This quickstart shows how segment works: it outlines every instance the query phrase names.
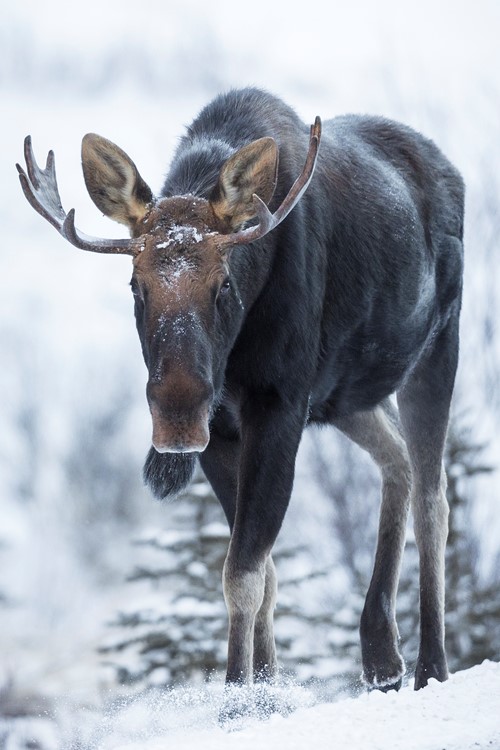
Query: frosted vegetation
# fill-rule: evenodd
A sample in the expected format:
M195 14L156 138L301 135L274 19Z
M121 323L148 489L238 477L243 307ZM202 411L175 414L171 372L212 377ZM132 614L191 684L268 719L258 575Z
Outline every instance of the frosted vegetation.
M27 205L18 185L13 162L21 160L23 135L31 133L39 162L53 146L64 208L77 208L77 225L90 234L124 237L124 229L101 218L85 192L79 160L80 137L91 130L110 138L132 155L145 179L158 190L182 128L214 94L233 85L258 84L282 95L307 122L349 111L369 111L400 119L431 136L461 169L467 182L466 271L461 357L448 459L452 513L448 565L448 651L453 672L500 656L498 479L500 399L500 292L497 273L500 191L498 11L493 0L468 13L451 3L419 2L418 12L390 0L345 10L335 19L315 21L291 2L286 18L278 8L257 0L244 21L244 38L235 34L234 11L226 0L209 10L203 3L144 0L142 17L131 2L88 3L70 10L51 0L42 8L32 0L9 9L0 30L0 92L4 111L0 157L0 214L3 231L0 308L1 385L0 440L0 749L103 750L110 748L175 746L223 747L221 736L189 733L214 728L225 650L226 622L219 576L228 539L222 514L201 475L183 499L160 507L141 486L141 467L151 436L144 386L146 374L133 321L129 258L89 255L71 247ZM349 734L368 714L372 732L383 700L388 721L395 721L398 696L362 698L358 708L309 706L359 692L360 661L357 626L372 563L378 511L378 476L363 454L330 430L306 435L300 450L294 494L277 549L280 589L277 623L278 649L286 674L282 688L293 708L318 710L315 736L305 712L269 722L270 736L290 747L301 731L323 747L329 720L347 747ZM498 668L488 665L435 691L448 706L454 701L463 718L471 705L480 748L491 738L484 697L498 690ZM415 657L417 609L416 556L410 528L399 600L399 623L410 676ZM416 724L421 710L431 711L433 701L405 691L400 703ZM457 733L445 747L466 748ZM263 745L263 734L257 725L250 732ZM401 727L401 746L413 748ZM415 748L435 747L423 739Z

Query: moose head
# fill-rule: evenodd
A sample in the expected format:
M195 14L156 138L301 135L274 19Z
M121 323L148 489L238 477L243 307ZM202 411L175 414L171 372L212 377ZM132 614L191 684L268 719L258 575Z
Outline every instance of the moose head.
M53 151L49 152L45 170L40 169L35 161L29 135L25 140L26 172L17 164L23 190L30 204L76 247L93 252L127 254L133 257L132 292L134 296L136 323L149 376L146 390L153 423L152 443L157 453L190 453L203 451L208 444L210 419L222 388L227 358L244 319L246 300L239 287L237 275L231 272L230 256L238 247L262 238L282 221L298 202L311 180L316 161L322 124L318 117L311 129L309 149L304 169L277 210L272 214L268 208L276 187L278 164L278 149L274 139L267 137L251 142L233 153L221 167L217 182L208 199L187 195L155 199L131 158L115 144L96 134L86 134L82 144L82 162L85 181L93 202L106 216L128 226L131 239L108 240L89 237L76 229L74 208L66 214L62 207L57 186Z

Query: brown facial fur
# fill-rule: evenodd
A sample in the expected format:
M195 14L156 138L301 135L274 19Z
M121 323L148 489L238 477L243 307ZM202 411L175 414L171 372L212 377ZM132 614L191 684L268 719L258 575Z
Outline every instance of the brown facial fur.
M213 390L211 383L210 361L203 343L213 327L216 294L227 275L227 252L219 249L217 240L220 224L208 201L190 196L163 199L152 207L144 219L135 225L134 235L143 241L143 250L134 257L133 290L143 300L147 299L141 323L145 340L157 347L148 364L149 378L147 393L153 424L153 444L158 452L184 452L204 450L209 438L209 419Z
M210 286L226 273L225 261L227 253L219 250L217 243L217 236L223 229L222 223L215 214L209 202L193 196L185 196L164 199L155 204L142 220L135 223L132 233L135 238L144 237L144 250L134 257L134 276L140 284L148 284L152 289L161 286L163 299L168 296L169 282L175 281L177 290L176 298L203 297L203 287Z
M147 393L153 424L153 444L158 452L178 452L203 451L209 439L209 421L213 398L213 347L218 297L228 273L227 259L232 245L222 240L257 215L253 197L255 192L267 205L274 193L277 175L278 149L273 138L262 138L243 147L229 158L222 167L210 201L190 195L166 198L153 202L151 191L141 177L133 161L115 144L95 134L88 134L82 141L82 161L86 184L93 201L106 215L129 226L134 243L134 266L132 287L136 300L137 325L149 374Z

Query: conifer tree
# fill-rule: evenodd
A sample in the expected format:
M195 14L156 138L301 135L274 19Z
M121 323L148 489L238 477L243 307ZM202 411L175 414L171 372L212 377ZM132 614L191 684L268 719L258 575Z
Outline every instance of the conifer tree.
M170 531L155 530L135 543L147 556L129 575L132 608L119 613L112 624L113 636L100 650L115 667L120 681L144 687L205 679L224 669L226 659L227 615L222 594L222 569L230 536L221 509L202 473L185 495L164 508ZM360 466L359 478L353 479L357 453L346 443L340 448L342 472L333 472L319 442L315 444L316 478L324 492L332 497L334 536L338 543L338 564L344 574L344 585L339 590L338 569L307 561L305 548L278 543L273 555L278 570L279 594L275 620L279 660L284 671L304 682L320 677L334 689L359 687L360 664L359 623L370 575L377 528L376 515L379 482L375 473ZM482 447L475 444L470 431L457 419L451 424L446 457L450 527L447 556L447 649L451 671L462 669L500 653L500 585L496 579L483 583L478 572L479 544L470 516L475 477L492 469L481 462ZM403 652L410 675L418 653L419 606L418 596L418 554L410 523L398 596L397 613ZM292 564L302 554L305 561L297 573ZM137 593L137 589L150 592L145 602ZM326 602L323 592L330 591Z
M200 475L185 495L166 506L170 531L153 531L135 543L147 553L145 562L135 567L128 579L132 588L151 591L145 600L131 590L132 608L119 612L111 624L113 634L100 649L107 663L113 664L120 682L136 684L143 688L170 685L181 682L204 680L225 669L227 649L227 614L222 593L222 569L229 541L229 533L221 509L205 479ZM311 611L309 599L304 594L315 580L326 576L327 571L314 569L309 562L303 565L299 574L288 572L290 561L305 551L299 547L290 548L280 547L274 555L280 582L279 602L276 613L276 636L280 665L286 674L296 675L299 666L307 678L316 673L318 663L332 657L327 643L331 624L320 611ZM325 645L322 649L314 646L323 641Z
M450 507L446 565L446 643L449 665L452 671L464 669L500 654L500 558L496 560L496 568L488 580L482 580L479 572L480 542L472 517L478 477L496 469L482 462L484 447L475 441L472 430L462 415L453 417L450 426L445 456L445 467L448 479L447 498ZM360 475L354 488L351 479L353 451L357 461L360 453L346 443L340 448L343 459L334 465L325 456L321 443L316 441L316 478L322 489L331 497L334 508L333 520L334 534L340 545L339 558L347 569L350 582L347 594L351 608L351 618L344 609L332 616L332 626L339 636L344 631L344 638L336 637L333 650L335 655L352 654L353 665L359 662L358 628L371 568L358 549L374 548L376 531L375 519L363 510L367 503L376 508L379 483L361 462L357 467ZM418 653L419 631L419 568L418 553L410 519L397 602L397 616L404 657L411 675ZM366 487L359 491L363 481ZM347 671L344 679L350 680Z

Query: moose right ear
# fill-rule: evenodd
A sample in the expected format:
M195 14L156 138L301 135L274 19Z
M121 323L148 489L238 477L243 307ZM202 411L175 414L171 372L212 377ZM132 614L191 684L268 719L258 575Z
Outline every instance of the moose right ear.
M278 148L276 142L271 137L265 137L244 146L232 155L223 165L219 176L219 180L211 200L212 207L216 215L227 224L230 230L234 231L241 227L245 222L255 217L256 213L253 197L254 193L258 195L264 203L268 204L273 196L277 181L278 159Z
M89 133L82 140L82 164L85 182L90 196L97 207L107 216L133 229L137 222L143 219L153 198L151 190L141 177L134 163L123 150L110 141L96 134Z

